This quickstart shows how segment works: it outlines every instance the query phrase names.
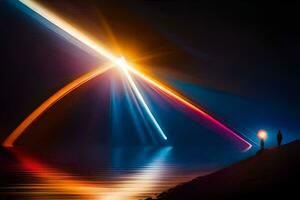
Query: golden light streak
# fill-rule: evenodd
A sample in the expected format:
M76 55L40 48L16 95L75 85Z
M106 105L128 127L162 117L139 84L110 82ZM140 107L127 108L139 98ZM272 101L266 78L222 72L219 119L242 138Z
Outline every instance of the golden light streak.
M5 140L2 145L5 147L12 147L15 141L24 131L26 129L43 113L48 109L54 104L69 93L77 88L95 77L100 75L107 71L108 70L113 66L111 63L110 65L102 67L100 67L94 70L83 75L77 79L70 83L65 86L45 101L28 116Z
M106 49L85 35L73 26L68 23L57 16L53 13L34 1L28 0L20 0L22 3L43 17L53 24L61 29L84 44L89 47L100 55L106 58L116 65L121 67L126 69L128 64L118 57L115 56ZM142 104L147 113L162 137L166 140L167 138L160 127L158 123L151 112L148 106L144 100L140 92L133 81L131 79L130 81L130 76L126 75L130 84L133 88L138 97L139 100Z
M103 57L107 58L109 60L118 66L122 66L123 64L124 63L120 62L120 58L114 55L105 48L100 45L100 44L93 40L73 26L67 22L62 19L61 18L38 3L34 1L30 0L18 0L22 3L43 17L56 26L87 46L96 52Z
M205 117L212 122L233 135L248 145L247 149L251 149L252 145L236 133L226 126L195 105L185 98L177 94L176 93L157 81L151 78L139 71L134 68L127 63L122 62L119 57L115 56L106 49L85 35L77 29L48 10L36 2L29 0L20 0L22 3L37 13L42 16L50 22L58 27L84 44L89 47L100 55L106 58L118 66L127 68L131 72L135 74L152 85L156 87L162 91L166 94L180 102L184 105Z

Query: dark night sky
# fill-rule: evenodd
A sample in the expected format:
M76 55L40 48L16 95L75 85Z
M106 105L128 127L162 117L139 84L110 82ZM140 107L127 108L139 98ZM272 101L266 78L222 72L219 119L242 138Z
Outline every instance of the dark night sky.
M260 120L265 120L266 128L273 126L270 130L280 128L287 133L289 139L299 138L300 134L298 124L300 115L299 72L299 61L300 40L298 28L299 13L295 4L278 2L266 3L249 3L237 1L182 2L178 1L101 1L91 0L84 1L52 1L45 4L102 42L116 52L119 52L104 30L103 17L110 26L124 55L132 60L151 54L161 54L148 60L135 61L144 66L148 66L152 73L160 75L186 93L195 92L189 96L231 125L244 131L265 128ZM97 59L69 43L34 19L25 8L11 1L2 1L0 5L1 43L1 91L0 136L1 140L13 130L21 120L46 98L67 83L97 65ZM33 137L38 141L37 132L56 132L58 127L67 132L77 130L74 138L81 138L79 132L87 129L91 132L101 129L109 133L109 120L104 113L108 113L109 97L108 77L94 80L65 99L43 116L29 131L36 132ZM203 140L203 144L213 138L202 134L197 138ZM108 134L98 136L103 141L111 140ZM168 112L161 115L161 119L172 113L171 108L165 108ZM95 139L90 136L84 140L89 143ZM176 129L171 129L176 136ZM99 124L98 119L105 128Z

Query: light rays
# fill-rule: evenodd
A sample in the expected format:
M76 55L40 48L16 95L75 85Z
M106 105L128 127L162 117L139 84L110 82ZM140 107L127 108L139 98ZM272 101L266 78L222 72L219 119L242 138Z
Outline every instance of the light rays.
M227 132L231 134L239 139L249 146L244 150L249 150L252 146L251 144L239 135L233 131L228 127L216 119L211 116L207 113L192 103L187 99L169 88L158 81L146 75L131 67L128 67L128 70L134 74L154 87L158 89L166 95L180 103L197 113L213 123Z
M127 67L123 67L123 66L127 66L126 60L122 58L120 62L122 62L123 63L120 68L124 73L127 78L128 81L139 101L140 101L146 112L157 129L160 134L163 138L165 140L167 140L167 138L157 121L153 115L150 109L146 103L142 95L136 85L134 81L129 73L127 69Z
M22 3L32 10L40 15L51 23L67 33L74 38L93 50L101 56L109 60L117 66L121 67L124 72L125 72L129 82L134 91L146 112L161 136L165 141L167 138L157 121L153 115L137 87L130 75L126 73L128 64L118 57L115 56L111 53L105 48L94 41L81 32L76 28L59 17L36 2L29 0L20 0Z
M134 92L140 102L148 115L160 134L164 139L167 139L164 133L157 122L149 108L130 74L131 73L137 76L152 86L160 90L164 94L175 100L183 105L187 108L192 110L231 135L235 137L241 141L246 145L246 149L250 149L252 145L238 134L222 123L197 106L186 98L157 81L138 70L131 65L109 51L103 46L92 39L80 31L76 28L60 18L56 15L36 2L29 0L20 0L22 3L35 12L63 31L71 36L79 42L97 53L100 57L104 57L114 64L115 66L119 66L124 73ZM23 131L31 123L26 122L18 127L21 131L14 132L10 135L6 141L10 142L4 142L3 146L12 146L13 142L17 139ZM32 114L33 120L36 119L35 114Z

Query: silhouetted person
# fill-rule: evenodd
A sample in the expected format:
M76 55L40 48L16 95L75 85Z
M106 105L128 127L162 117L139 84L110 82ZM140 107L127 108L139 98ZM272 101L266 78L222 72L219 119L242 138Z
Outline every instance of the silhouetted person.
M261 150L264 150L264 139L261 139L260 142Z
M281 131L279 130L277 135L277 139L278 147L281 146L282 141L283 137Z

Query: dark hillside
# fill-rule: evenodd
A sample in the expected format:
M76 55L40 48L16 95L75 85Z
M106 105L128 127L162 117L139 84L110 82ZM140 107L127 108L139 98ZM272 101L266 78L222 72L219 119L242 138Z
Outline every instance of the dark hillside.
M299 199L300 189L299 185L300 171L300 142L298 140L278 148L269 149L259 153L255 156L206 176L200 177L172 188L168 191L158 195L157 199L161 200L202 199L237 199L254 198L259 199L264 198L269 199L274 196L281 197L285 199Z

